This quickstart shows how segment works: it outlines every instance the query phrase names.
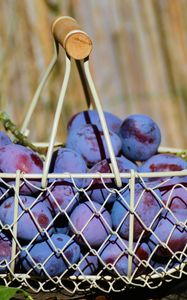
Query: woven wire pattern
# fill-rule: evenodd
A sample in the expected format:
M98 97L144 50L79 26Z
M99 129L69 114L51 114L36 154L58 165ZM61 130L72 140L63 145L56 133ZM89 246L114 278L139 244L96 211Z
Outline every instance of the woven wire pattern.
M183 171L176 176L168 174L163 177L149 178L135 172L125 174L122 188L118 189L115 185L114 178L104 178L103 174L98 174L98 178L85 179L83 173L81 179L74 178L72 174L66 178L56 174L55 179L49 179L47 188L41 187L39 178L32 180L23 174L19 179L16 174L12 179L2 174L0 181L1 192L0 203L0 280L3 285L10 286L26 287L36 292L54 290L58 287L71 294L88 292L92 289L98 289L106 293L123 291L127 287L146 287L154 289L162 285L164 281L168 282L186 275L187 253L187 228L185 215L181 220L175 212L175 206L180 205L187 211L187 172ZM145 223L139 210L146 194L154 198L157 208L150 222ZM106 215L111 215L115 201L121 205L122 217L116 226ZM157 235L155 229L163 218L169 222L169 228L167 238ZM71 215L81 204L85 213L78 215L79 221L84 220L84 216L89 212L80 229ZM176 232L182 233L183 245L176 250L171 241ZM96 205L92 198L95 191L102 201ZM121 232L125 223L129 233L128 237L124 238ZM28 201L29 196L21 193L26 190L32 192L34 199ZM95 244L89 238L89 234L97 239L103 231L101 239ZM63 241L63 246L60 246L62 234L69 237ZM136 190L137 183L140 187L141 192L137 195ZM135 238L136 226L141 229ZM16 179L19 184L17 188L15 183ZM58 239L53 239L55 234ZM45 247L40 245L45 242ZM22 233L25 232L24 239ZM108 253L112 253L110 258Z

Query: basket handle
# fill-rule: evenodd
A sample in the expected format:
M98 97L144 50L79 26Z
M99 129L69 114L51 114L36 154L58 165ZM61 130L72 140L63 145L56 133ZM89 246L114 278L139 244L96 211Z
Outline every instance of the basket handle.
M75 19L71 17L67 16L63 16L58 18L53 22L52 27L52 32L55 39L65 50L68 55L74 59L79 60L84 59L89 56L90 53L92 49L92 42L90 38L86 32L82 31L79 25Z
M83 65L80 64L80 67L83 72L85 76L82 80L86 79L86 82L93 98L93 102L98 112L101 123L106 141L109 154L111 161L111 167L113 172L115 176L115 180L118 187L122 187L122 182L120 177L120 173L118 167L110 137L102 107L99 99L90 73L88 61L89 61L89 55L91 51L92 47L92 43L90 39L86 33L81 30L76 20L68 16L64 16L55 20L52 26L52 32L56 42L63 46L66 52L66 63L65 74L63 83L55 114L49 145L46 157L42 179L42 187L46 187L47 181L47 177L51 160L56 134L65 94L69 78L71 66L70 62L71 58L72 58L78 61L84 61Z

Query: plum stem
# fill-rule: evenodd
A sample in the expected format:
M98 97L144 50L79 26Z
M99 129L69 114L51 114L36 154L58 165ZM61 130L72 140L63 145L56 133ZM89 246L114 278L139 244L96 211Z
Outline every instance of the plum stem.
M41 154L42 153L41 149L37 147L32 143L29 141L27 137L20 132L16 125L12 122L10 118L6 112L0 112L0 121L4 127L6 131L10 131L13 134L17 141L15 142L19 142L22 145L28 147L33 150Z

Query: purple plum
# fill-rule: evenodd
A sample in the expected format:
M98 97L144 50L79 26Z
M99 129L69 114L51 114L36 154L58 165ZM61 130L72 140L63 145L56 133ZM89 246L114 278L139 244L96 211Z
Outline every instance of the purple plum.
M159 190L152 191L146 190L141 184L137 183L135 184L134 201L134 241L137 241L142 233L144 237L150 234L149 226L152 230L152 224L155 217L159 214L160 208L160 202L157 198L161 199L161 196ZM129 237L129 230L130 208L130 199L131 195L129 187L128 189L124 191L121 195L114 203L112 209L111 215L112 219L113 227L118 230L120 236L126 239L130 238Z
M7 197L9 191L10 191L9 187L2 183L0 183L0 204L5 198L6 197Z
M0 148L0 168L1 172L6 173L14 173L18 170L19 170L24 173L41 173L43 168L43 163L41 159L37 153L32 150L27 148L24 146L12 143L7 145ZM28 180L23 182L23 183L20 187L20 193L25 194L30 194L37 190L37 187L41 187L41 182L35 179L31 179L30 184ZM32 185L36 185L36 188L34 187Z
M104 135L103 131L98 130L97 126L95 125L87 124L70 131L67 137L66 146L67 147L73 149L77 152L81 154L85 160L88 166L91 166L98 162L98 161L109 158L109 155ZM111 131L108 133L110 134L111 142L113 147L114 153L117 156L119 153L122 144L120 139L118 135Z
M186 169L187 169L187 162L178 156L177 156L173 154L163 154L165 153L161 154L154 155L146 161L140 166L139 167L138 171L141 172L161 172L180 171ZM161 182L166 180L168 178L164 177L160 177L158 178L153 178L155 179L150 178L145 178L145 180L149 180L149 181L157 179L155 180L157 180Z
M101 258L106 269L108 269L113 272L113 273L117 271L120 275L124 275L127 276L128 272L128 262L129 244L127 240L121 239L116 235L112 235L103 245L99 251L99 254ZM146 268L142 265L141 261L147 261L150 255L150 250L146 243L139 244L138 247L134 242L133 246L133 250L135 254L132 260L132 267L131 272L136 274L137 275L138 275Z
M3 131L0 131L0 147L2 147L9 144L12 144L12 142L8 135Z
M78 276L81 275L91 275L95 274L98 268L98 257L95 255L87 255L83 256L81 253L80 258L80 260L78 264L77 270L75 271L74 275Z
M173 211L173 210L178 209L187 209L187 177L174 177L166 182L165 181L162 185L161 184L159 188L161 192L162 200L165 205Z
M63 180L56 180L58 181L53 181L51 185L48 188L45 199L46 199L46 203L47 201L50 209L51 208L57 213L60 211L66 210L67 213L70 213L75 205L79 203L79 194L74 187L73 184L67 181Z
M166 209L165 209L160 216L154 223L157 223L153 233L149 238L149 242L148 243L153 253L153 250L157 256L164 257L172 257L173 253L180 252L186 250L187 238L187 209L175 209L172 213Z
M0 235L0 273L7 272L6 266L9 265L9 264L11 260L12 244L10 240L6 235L1 232Z
M33 244L27 247L21 252L20 256L22 264L26 271L31 271L39 275L46 276L61 276L63 272L67 270L70 266L78 261L80 256L80 248L78 244L74 241L67 235L60 233L54 233L48 240Z
M150 269L154 270L150 273L152 274L165 273L170 271L171 269L176 268L179 266L179 261L177 262L174 258L173 260L169 260L169 264L166 260L165 264L161 259L161 263L160 261L158 262L159 261L150 260L150 265L153 267ZM183 260L182 258L181 263Z
M160 144L161 140L161 133L159 128L155 121L147 115L139 114L134 114L127 117L123 122L120 128L119 134L121 138L122 142L122 151L124 155L129 159L135 161L142 161L146 160L156 153Z
M103 182L102 180L98 178L94 179L91 185L91 186L87 191L87 193L90 197L92 201L99 202L97 203L103 204L108 196L107 203L113 203L114 201L118 196L118 195L114 190L114 189L118 189L114 181L114 179L103 179ZM123 156L116 158L119 170L122 173L126 173L130 172L131 169L137 170L137 166L132 162L127 159ZM110 166L110 161L105 159L99 162L92 167L89 171L89 173L110 173L112 172ZM123 186L123 187L128 183L128 179L122 178ZM91 183L92 179L87 179L89 180L85 180L85 186L89 186L90 182ZM108 191L104 185L105 184L109 190Z
M85 161L81 155L73 150L68 148L59 148L57 152L56 154L55 152L55 159L54 161L52 160L54 166L52 168L52 172L55 173L67 173L67 172L72 174L75 173L86 173L87 171L87 166ZM77 184L80 188L82 185L82 179L77 178L75 179L74 179L76 186ZM67 181L73 182L72 181L72 179L66 178L64 179Z
M111 225L112 227L111 217L108 211L99 204L95 202L86 201L86 202L79 204L73 211L70 216L71 221L69 225L70 225L70 230L76 235L75 238L80 245L85 245L85 239L91 247L97 247L101 245L107 237L110 231Z
M101 130L102 130L102 128L98 113L96 110L86 110L78 113L72 117L68 124L68 129L71 130L77 129L79 127L86 124L90 124L97 125L98 129ZM108 129L116 133L118 133L120 127L122 123L122 121L120 118L113 114L109 112L104 111L104 114L106 121Z
M42 229L47 229L48 233L52 233L53 228L50 224L52 223L52 216L50 211L47 205L44 201L37 201L34 197L21 195L19 197L18 212L18 216L16 220L17 222L17 234L18 238L27 240L31 240L35 238L38 240L42 239L44 234L39 234L40 232L38 226ZM12 196L5 200L2 204L0 208L0 219L3 224L7 224L13 227L14 221L14 197Z

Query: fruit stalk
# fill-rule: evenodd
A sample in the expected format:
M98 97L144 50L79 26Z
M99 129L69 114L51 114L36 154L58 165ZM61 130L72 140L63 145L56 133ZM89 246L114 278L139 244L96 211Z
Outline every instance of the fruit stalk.
M16 125L12 122L7 113L3 112L0 112L0 121L4 127L6 131L10 131L14 136L19 143L20 144L24 146L28 147L33 150L41 154L41 149L37 147L32 143L29 141L27 137L20 132Z

